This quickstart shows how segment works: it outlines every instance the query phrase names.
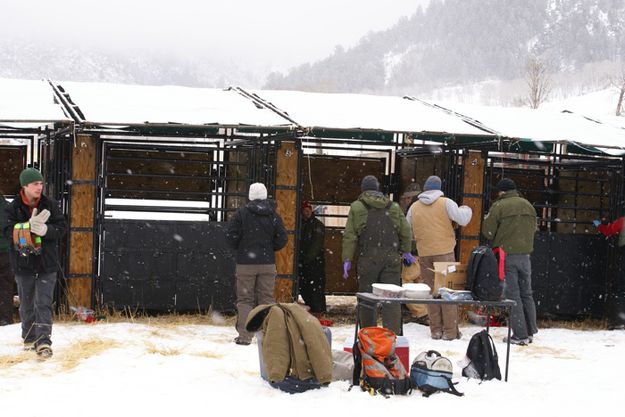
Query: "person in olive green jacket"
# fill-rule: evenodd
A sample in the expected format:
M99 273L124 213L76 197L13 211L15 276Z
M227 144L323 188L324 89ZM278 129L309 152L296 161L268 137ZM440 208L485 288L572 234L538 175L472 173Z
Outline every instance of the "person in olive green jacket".
M10 267L9 256L9 242L0 232L0 325L7 325L13 323L13 312L14 308L13 304L14 286L14 278ZM2 192L0 192L0 225L4 225L6 220L5 208L8 204Z
M513 333L509 342L514 344L525 345L533 342L533 335L538 331L536 321L536 311L531 284L531 264L530 255L533 250L534 236L537 229L536 212L531 203L520 196L512 179L504 178L496 185L499 192L499 197L493 204L482 225L482 234L488 239L492 241L492 246L502 248L505 253L505 297L516 301L516 306L512 307L510 314L510 322Z
M408 266L416 261L411 252L412 235L410 227L400 207L379 191L379 183L375 176L369 175L363 178L361 185L362 192L356 201L351 204L342 244L343 278L347 279L356 250L358 250L358 263L357 268L359 292L372 292L372 283L381 283L401 285L401 258ZM383 326L401 335L401 306L397 304L388 304L382 307ZM376 312L361 307L359 317L361 327L376 326Z

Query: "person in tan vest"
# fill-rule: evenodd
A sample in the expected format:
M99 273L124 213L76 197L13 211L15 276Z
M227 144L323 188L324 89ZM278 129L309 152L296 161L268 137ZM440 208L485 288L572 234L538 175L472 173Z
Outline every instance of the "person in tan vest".
M416 202L412 204L408 211L407 216L411 225L416 244L423 282L433 288L434 282L433 262L451 262L455 261L454 249L456 244L456 238L454 228L454 222L463 227L470 222L472 215L471 207L457 205L453 200L446 198L441 190L442 180L437 176L430 176L424 184L423 191ZM458 310L456 305L428 305L431 336L434 339L455 340L461 337L458 327Z
M405 215L412 204L417 200L418 196L421 192L421 188L419 184L415 183L411 183L406 188L400 198L399 205ZM405 304L406 307L410 314L412 321L425 325L429 325L428 313L427 306L423 304ZM418 283L422 282L419 264L416 262L408 266L404 264L402 267L402 274L401 272L402 283ZM407 218L408 222L410 222L411 218ZM414 249L414 239L413 241L413 247ZM413 248L413 252L416 252Z

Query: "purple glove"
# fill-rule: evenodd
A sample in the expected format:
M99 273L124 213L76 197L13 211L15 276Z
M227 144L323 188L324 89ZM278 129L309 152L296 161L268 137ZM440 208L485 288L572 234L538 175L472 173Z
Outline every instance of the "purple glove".
M349 271L351 268L351 262L350 260L346 260L343 264L343 278L346 279L347 279L349 275Z
M402 256L403 262L405 266L409 266L415 263L416 263L417 259L409 252L406 252L402 254Z

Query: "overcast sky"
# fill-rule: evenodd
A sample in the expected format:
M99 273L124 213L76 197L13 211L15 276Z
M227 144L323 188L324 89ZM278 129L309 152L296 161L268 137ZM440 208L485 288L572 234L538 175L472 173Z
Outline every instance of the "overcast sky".
M427 5L428 0L180 0L0 0L1 25L0 35L5 39L16 36L37 42L47 42L88 45L95 44L121 51L137 48L184 56L190 54L215 55L219 59L240 61L241 57L250 61L250 65L280 69L320 59L332 53L336 45L353 46L366 32L386 29L393 25L400 17L412 15L419 5Z

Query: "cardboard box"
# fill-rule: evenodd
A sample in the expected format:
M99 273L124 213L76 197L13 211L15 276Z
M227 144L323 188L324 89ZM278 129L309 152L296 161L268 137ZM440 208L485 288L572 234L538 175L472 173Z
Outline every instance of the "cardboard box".
M407 337L403 336L396 336L396 347L395 351L402 364L405 368L407 372L410 372L409 351L409 343ZM343 350L351 353L353 348L354 340L353 336L346 338L344 345Z
M465 288L467 265L459 262L433 262L434 267L435 279L433 291L434 298L438 296L438 289L441 287L446 287L455 290L464 290Z

